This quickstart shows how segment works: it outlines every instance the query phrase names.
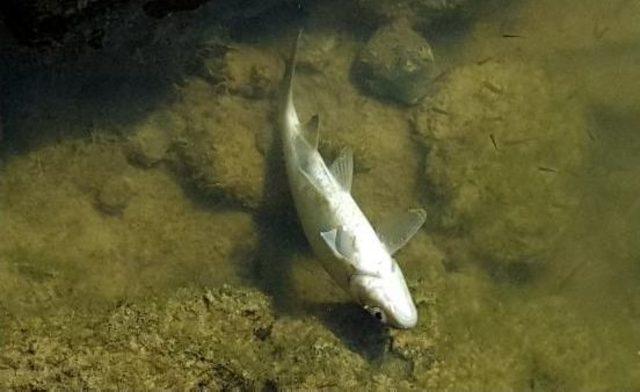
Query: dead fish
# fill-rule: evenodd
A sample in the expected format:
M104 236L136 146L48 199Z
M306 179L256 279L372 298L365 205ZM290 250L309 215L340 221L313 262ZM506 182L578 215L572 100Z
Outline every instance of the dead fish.
M351 149L345 148L331 165L327 166L318 151L319 135L319 115L314 115L307 124L301 124L293 102L292 86L295 70L296 54L300 37L299 33L291 53L282 83L282 97L279 110L279 121L287 174L297 213L307 238L324 268L337 283L371 314L385 324L398 328L410 328L416 326L418 314L401 269L392 256L418 231L425 221L427 213L422 209L413 209L399 215L376 232L350 193L353 176L353 155Z

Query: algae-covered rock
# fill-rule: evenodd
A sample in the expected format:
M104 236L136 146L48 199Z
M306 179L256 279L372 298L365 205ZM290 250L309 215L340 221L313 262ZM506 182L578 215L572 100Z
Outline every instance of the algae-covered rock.
M361 52L354 66L357 82L366 90L372 94L385 99L391 99L406 104L415 104L426 94L431 80L434 68L434 57L430 46L420 35L413 31L406 20L401 20L380 29L375 33Z
M561 234L574 213L577 201L569 183L576 170L581 168L587 137L582 113L560 85L552 85L542 71L518 62L508 63L488 62L463 67L452 72L436 96L422 105L415 113L415 127L427 147L426 178L438 198L444 202L440 224L442 228L460 238L469 240L472 251L487 261L504 264L536 262ZM516 269L516 274L528 272Z
M177 135L177 148L182 163L187 169L189 179L196 187L208 195L232 201L246 207L254 209L258 207L261 201L264 182L264 158L258 147L264 133L270 131L271 125L269 121L269 102L257 100L250 100L237 96L215 94L207 83L194 81L185 89L185 101L180 109L185 117L187 125L182 132Z
M183 289L167 300L138 303L123 303L102 315L63 308L46 318L36 317L9 322L1 343L0 370L0 388L29 389L80 389L113 390L125 386L134 390L260 390L266 387L305 389L367 385L367 362L344 346L341 340L316 320L276 319L269 299L255 290L224 286L213 290Z
M1 388L59 388L112 390L121 385L137 390L206 388L216 390L233 388L250 389L260 387L261 375L271 364L261 361L264 348L258 335L260 330L269 330L274 321L269 301L256 291L224 287L213 291L198 292L187 290L180 292L166 303L122 304L104 316L93 318L90 314L61 310L57 315L44 319L36 318L21 321L22 327L13 326L4 336L1 364L14 370L0 379Z
M360 382L360 378L367 367L366 360L346 348L343 342L329 330L325 328L319 320L306 319L304 320L286 319L274 324L271 340L278 355L279 361L276 366L280 386L286 389L302 389L311 390L329 387L356 387Z

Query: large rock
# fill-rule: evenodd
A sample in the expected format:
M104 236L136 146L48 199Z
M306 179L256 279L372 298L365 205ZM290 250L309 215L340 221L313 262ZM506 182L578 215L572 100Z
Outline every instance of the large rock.
M359 55L354 65L356 80L366 91L381 98L394 100L404 104L415 104L427 93L434 70L434 57L430 45L421 36L411 29L405 19L379 29L369 41Z

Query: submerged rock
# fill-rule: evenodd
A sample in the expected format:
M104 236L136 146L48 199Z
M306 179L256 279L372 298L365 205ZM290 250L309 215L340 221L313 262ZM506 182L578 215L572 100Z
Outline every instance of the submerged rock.
M179 109L185 117L187 125L177 136L177 148L180 159L180 164L184 166L189 180L206 195L229 200L242 206L254 209L258 207L262 199L265 166L264 157L258 148L264 130L272 128L269 119L269 102L252 100L230 95L216 95L208 84L195 80L186 88L184 105Z
M434 57L430 46L419 34L412 30L408 23L403 20L384 27L378 30L369 41L359 55L354 65L356 80L365 90L374 95L386 99L391 99L406 104L415 104L426 95L434 69Z
M415 113L414 126L428 149L425 176L437 198L444 201L444 212L440 217L440 228L457 238L468 240L475 255L487 262L510 265L507 272L517 279L526 278L530 271L528 267L538 261L560 236L576 211L577 197L572 191L571 178L582 165L587 139L583 116L578 106L571 101L560 85L552 84L542 71L524 64L488 62L463 67L453 71L436 96L423 104Z

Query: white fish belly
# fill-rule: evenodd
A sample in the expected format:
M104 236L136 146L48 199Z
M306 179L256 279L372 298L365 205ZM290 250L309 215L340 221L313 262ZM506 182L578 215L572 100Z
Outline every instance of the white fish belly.
M336 258L319 233L341 226L352 226L361 214L355 202L349 193L343 190L331 176L319 153L312 151L306 161L306 171L319 187L314 186L305 175L299 171L296 160L292 159L288 164L289 177L291 190L301 224L308 240L315 254L320 260L324 268L341 287L348 291L348 283L352 268L348 263L343 260Z

